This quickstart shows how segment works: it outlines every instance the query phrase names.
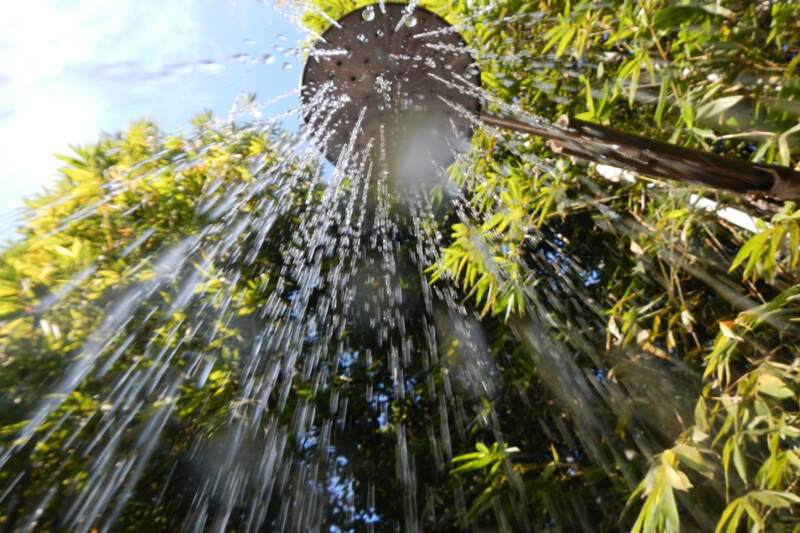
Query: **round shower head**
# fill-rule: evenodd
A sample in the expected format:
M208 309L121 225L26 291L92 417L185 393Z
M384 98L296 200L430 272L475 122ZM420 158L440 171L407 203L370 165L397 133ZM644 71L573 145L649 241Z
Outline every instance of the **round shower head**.
M454 27L438 16L420 7L409 10L409 4L379 3L348 13L326 30L311 50L303 72L301 98L305 105L304 120L327 159L336 166L341 157L362 154L371 145L368 162L389 173L393 184L431 185L443 183L442 171L452 163L456 153L467 147L475 121L547 138L557 150L589 161L613 165L655 177L698 182L732 191L767 193L783 199L800 199L800 173L789 168L731 159L568 118L564 125L496 116L480 111L480 75L465 41Z
M324 32L311 51L303 72L301 98L308 107L303 117L327 159L335 165L343 150L353 142L353 153L358 153L371 144L373 153L389 160L389 166L417 174L447 167L454 160L454 152L464 148L473 134L470 114L480 112L480 103L474 92L462 90L464 85L479 86L479 73L463 39L455 29L442 18L423 8L408 9L408 5L387 3L368 6L345 15ZM457 112L462 107L468 114Z

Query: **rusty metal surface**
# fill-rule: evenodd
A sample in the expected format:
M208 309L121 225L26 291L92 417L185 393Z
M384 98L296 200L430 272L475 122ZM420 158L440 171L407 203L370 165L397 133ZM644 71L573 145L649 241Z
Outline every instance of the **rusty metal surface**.
M453 159L452 150L441 148L462 145L471 138L472 124L470 120L454 112L442 99L475 113L480 111L480 103L476 97L464 94L438 81L433 75L446 79L456 74L473 84L479 85L479 74L461 36L442 18L422 8L417 8L399 24L404 15L406 5L386 3L384 12L377 4L349 13L328 29L314 46L303 71L301 99L307 105L328 81L331 89L325 99L347 98L348 102L332 115L327 123L324 113L304 115L304 121L314 131L324 127L330 135L320 148L329 161L335 165L343 148L347 145L362 109L367 109L354 148L358 151L372 141L373 148L381 144L381 128L383 128L384 150L391 153L396 144L408 144L410 136L420 136L421 144L432 145L431 149L414 156L423 159L433 158L432 165L445 168Z

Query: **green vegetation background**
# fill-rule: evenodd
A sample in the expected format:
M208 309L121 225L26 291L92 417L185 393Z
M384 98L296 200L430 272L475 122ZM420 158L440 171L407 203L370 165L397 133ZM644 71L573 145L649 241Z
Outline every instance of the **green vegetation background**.
M477 525L518 530L531 522L536 528L653 531L705 530L800 531L800 413L800 212L794 207L646 178L612 183L583 163L555 156L543 141L479 131L471 155L452 167L450 177L466 191L473 219L445 218L452 227L438 262L428 265L430 284L455 283L464 301L482 315L493 358L508 389L485 408L502 419L503 443L475 423L438 479L443 495L458 486L466 498L468 515L460 518L453 496L441 495L435 530ZM29 417L105 319L108 307L129 287L160 276L153 252L176 245L215 222L199 213L198 203L216 181L224 188L255 179L250 169L278 159L273 142L282 134L218 124L204 115L190 138L169 137L147 122L64 157L63 177L51 193L30 202L37 212L0 258L0 446L19 448L0 473L0 526L13 530L35 515L40 528L57 529L62 503L81 491L90 472L68 438L78 427L100 425L103 392L112 378L141 361L148 346L138 339L109 368L108 376L88 379L64 398L32 437L19 439ZM800 5L796 2L553 1L497 3L433 0L419 4L464 27L465 39L481 50L482 85L503 100L552 120L563 114L722 154L798 167L800 156ZM287 196L278 183L247 204L254 211L264 199L291 200L291 206L270 231L255 262L226 258L224 266L196 260L202 299L212 309L231 299L235 302L218 326L220 333L210 345L192 334L191 310L137 317L136 329L149 331L155 345L188 338L183 350L199 351L220 362L201 387L183 385L175 395L164 435L118 524L131 531L145 524L168 530L179 525L193 487L176 487L167 480L175 458L220 429L230 414L239 384L238 359L270 296L284 297L275 283L287 256L282 252L322 193L298 182ZM572 403L570 383L552 368L553 357L528 325L544 318L598 404ZM689 206L693 194L745 211L761 221L753 235L721 219L717 213ZM396 399L391 407L391 425L429 416ZM315 2L332 19L368 2ZM323 401L299 382L289 398L286 421L297 401ZM155 400L140 412L141 427L164 408ZM149 299L172 302L178 292L166 286ZM326 27L325 17L309 14L306 23L318 32ZM385 462L386 498L393 488L394 464ZM546 241L558 260L542 263L540 241ZM282 171L312 174L314 170L295 160ZM562 276L563 257L583 277ZM420 431L413 444L423 457L427 438ZM49 494L40 517L35 507ZM171 372L184 371L177 357ZM166 485L169 494L151 501ZM244 235L236 245L252 246ZM511 521L497 526L500 513Z

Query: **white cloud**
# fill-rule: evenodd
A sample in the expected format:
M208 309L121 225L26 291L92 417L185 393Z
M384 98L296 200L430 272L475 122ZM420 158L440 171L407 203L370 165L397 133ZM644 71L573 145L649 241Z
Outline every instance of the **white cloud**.
M59 0L30 0L7 7L5 15L0 21L0 72L13 73L15 79L25 81L60 75L70 64L114 62L133 59L157 64L169 57L190 52L200 37L196 3L188 0L172 0L168 2L144 2L136 0L77 0L70 2Z
M44 95L35 91L28 96L19 96L11 116L2 122L0 130L0 182L4 191L0 203L0 212L5 212L19 205L19 197L39 191L54 175L59 162L51 155L57 152L66 153L69 144L89 141L97 137L98 112L93 99L84 87L55 84L56 89L50 94Z
M19 206L21 197L37 192L52 179L59 163L51 154L66 151L68 145L94 141L102 128L121 129L119 113L109 113L110 108L118 108L132 87L110 88L79 72L93 66L134 64L146 71L181 59L192 58L203 37L200 24L201 11L195 3L188 0L154 1L128 0L29 0L8 4L0 21L0 214Z

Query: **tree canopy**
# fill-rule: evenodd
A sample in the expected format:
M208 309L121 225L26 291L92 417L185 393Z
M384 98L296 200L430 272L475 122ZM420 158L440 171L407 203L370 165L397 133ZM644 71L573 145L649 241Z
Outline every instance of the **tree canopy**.
M190 136L169 136L145 121L63 158L62 178L50 193L31 201L32 216L0 258L0 523L5 529L83 529L373 530L424 529L703 531L796 531L800 506L800 323L800 213L795 205L636 176L557 154L541 139L484 128L448 172L460 190L451 197L418 198L412 209L395 209L382 182L365 183L363 166L326 176L299 147L297 137L260 123L243 126L202 115ZM653 0L502 2L432 0L418 3L462 27L497 111L506 106L554 121L563 114L715 153L799 167L800 5L793 1L696 3ZM315 31L366 2L316 0L305 21Z

